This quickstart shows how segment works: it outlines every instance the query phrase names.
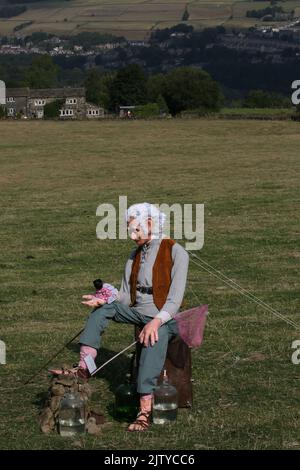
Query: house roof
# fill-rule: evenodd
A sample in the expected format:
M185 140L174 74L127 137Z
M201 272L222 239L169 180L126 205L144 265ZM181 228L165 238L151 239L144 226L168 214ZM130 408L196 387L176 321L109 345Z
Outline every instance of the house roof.
M90 102L86 102L86 104L87 108L100 109L105 109L101 106L99 106L95 104Z
M43 89L31 89L30 92L30 98L58 98L79 97L85 97L85 88L81 87L82 88L77 88L65 87L65 88Z
M29 95L29 89L28 87L24 87L22 88L7 88L6 91L6 96L8 97L12 96L13 97L28 97Z
M40 89L29 89L28 87L24 88L9 88L5 91L7 96L17 97L40 98L57 98L80 97L85 97L85 88L82 87L78 88L64 87L66 88Z

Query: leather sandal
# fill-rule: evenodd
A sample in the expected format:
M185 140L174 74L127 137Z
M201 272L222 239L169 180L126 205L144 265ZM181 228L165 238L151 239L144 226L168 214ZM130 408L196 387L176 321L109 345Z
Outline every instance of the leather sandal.
M151 420L151 412L144 412L140 411L137 416L137 419L132 423L128 426L127 431L132 432L142 432L146 431L149 427ZM131 426L138 426L141 428L139 429L130 429ZM144 420L138 419L140 416L144 416L146 419Z

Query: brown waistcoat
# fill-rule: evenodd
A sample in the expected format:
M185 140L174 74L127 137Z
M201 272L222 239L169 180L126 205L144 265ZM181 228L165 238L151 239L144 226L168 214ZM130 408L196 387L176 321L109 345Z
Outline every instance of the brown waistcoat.
M171 286L171 272L173 263L172 258L172 248L175 243L175 241L171 239L162 239L153 267L152 276L153 298L154 303L160 311L166 301L170 286ZM141 251L142 247L139 247L136 251L135 257L133 261L130 281L131 307L136 303L136 288L139 269L141 256Z

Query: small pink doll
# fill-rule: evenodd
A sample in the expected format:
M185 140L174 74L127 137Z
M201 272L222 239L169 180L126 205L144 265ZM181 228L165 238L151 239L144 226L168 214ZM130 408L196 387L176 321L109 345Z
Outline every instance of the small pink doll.
M87 300L81 303L93 306L97 304L100 305L107 303L109 304L118 299L118 290L113 286L107 283L103 283L102 279L96 279L93 283L96 290L95 294L89 295L83 295L83 298Z

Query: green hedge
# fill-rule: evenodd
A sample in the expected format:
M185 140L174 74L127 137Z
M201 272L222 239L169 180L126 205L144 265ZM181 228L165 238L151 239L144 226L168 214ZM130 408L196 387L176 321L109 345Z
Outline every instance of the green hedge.
M149 104L137 106L134 111L134 116L138 118L144 118L159 117L160 115L160 108L158 104L156 103L147 103Z

